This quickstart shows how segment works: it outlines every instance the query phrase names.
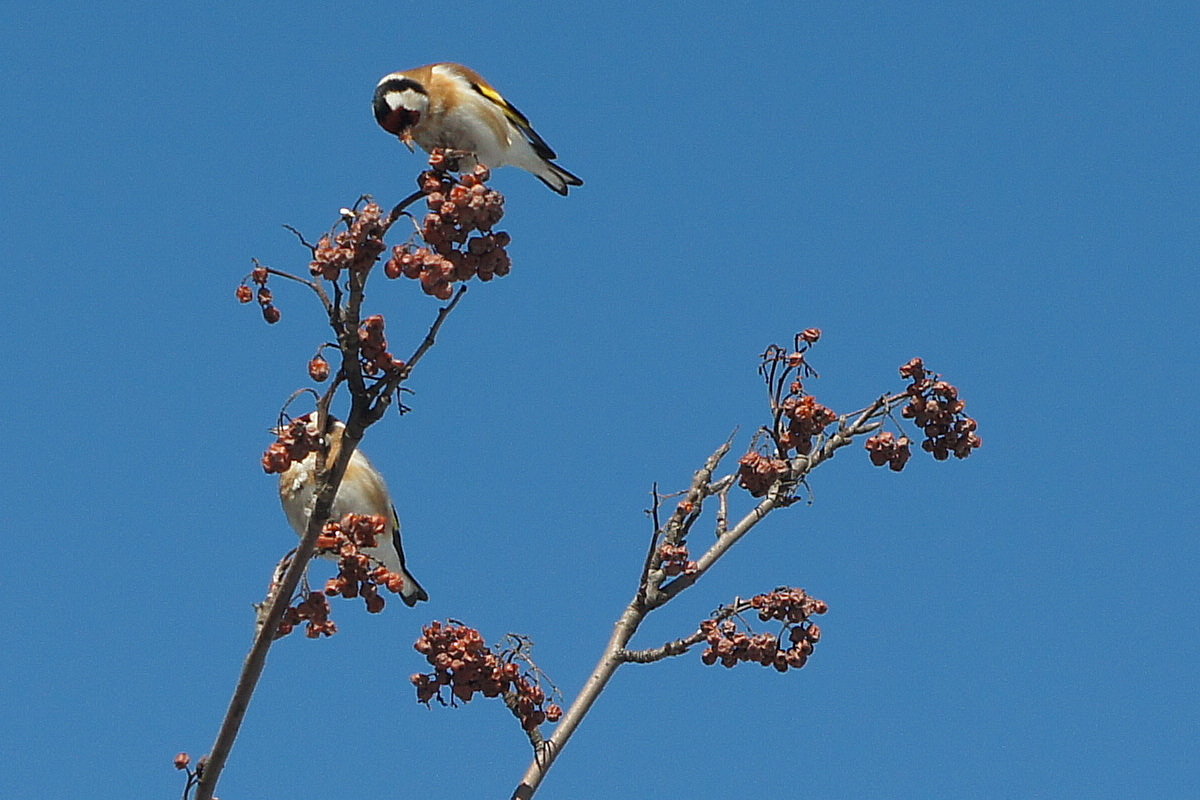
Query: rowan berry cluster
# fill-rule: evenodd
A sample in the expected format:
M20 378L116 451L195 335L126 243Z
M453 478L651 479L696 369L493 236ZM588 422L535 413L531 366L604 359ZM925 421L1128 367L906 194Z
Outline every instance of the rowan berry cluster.
M298 624L306 623L306 637L317 638L321 636L331 636L337 632L337 625L329 618L330 608L328 601L324 594L318 591L310 591L305 599L286 609L274 638L278 639L290 634Z
M788 462L783 459L770 457L762 453L752 450L739 459L738 478L740 486L748 490L752 496L757 497L763 496L779 479L787 475L789 468Z
M388 519L379 515L346 514L339 520L326 522L316 543L317 551L333 553L338 556L339 574L326 583L324 594L328 596L340 595L347 599L363 596L368 613L377 613L383 610L386 602L377 589L381 586L397 594L403 589L404 579L402 575L389 570L361 550L377 547L379 538L388 535Z
M910 441L906 436L896 437L891 431L884 431L867 439L865 446L868 451L871 462L876 466L882 466L887 463L892 471L901 471L911 456Z
M247 285L244 278L242 283L237 288L236 295L239 302L245 304L257 299L265 321L272 325L281 319L281 312L273 303L273 293L267 288L268 272L267 268L257 264L247 278L259 286L257 293Z
M466 702L477 692L486 697L496 697L510 691L516 694L516 711L524 730L532 730L548 720L555 723L561 716L561 708L554 703L544 707L546 695L536 682L521 674L519 665L496 654L488 647L479 631L459 623L436 621L422 628L422 635L413 645L435 669L432 673L411 675L411 681L416 687L418 701L427 705L435 698L444 705L459 700ZM449 687L451 697L448 702L442 695L442 687Z
M285 427L279 429L276 442L272 443L265 452L262 459L262 465L265 472L269 474L285 472L294 463L302 461L319 446L319 440L314 431L310 428L308 414L291 422Z
M802 588L788 588L784 587L769 593L756 595L750 602L752 607L757 609L760 621L778 620L790 623L803 623L811 616L825 614L829 609L825 602L811 596ZM816 635L819 637L819 629Z
M387 227L382 218L382 208L373 201L368 203L360 210L344 213L353 214L353 219L347 230L331 235L327 234L319 240L309 267L311 274L336 282L343 270L362 272L370 268L386 248L384 237Z
M763 633L755 634L741 630L733 619L711 619L703 621L700 627L709 646L701 653L702 662L709 665L719 662L727 668L742 662L753 662L785 672L790 668L800 668L805 665L821 635L820 627L808 620L809 615L825 613L827 607L823 602L810 597L801 589L781 589L768 594L756 596L750 603L757 609L760 620L781 620L786 623L781 634ZM785 633L788 646L784 646Z
M424 292L443 300L452 295L452 283L476 277L483 281L508 274L512 264L505 248L512 241L508 233L491 231L504 214L504 198L501 193L485 186L491 172L481 164L469 173L456 176L450 173L444 155L437 151L429 158L432 169L422 173L418 180L431 212L423 219L421 235L429 247L402 245L393 248L391 259L384 265L388 278L406 277L420 280Z
M361 360L364 372L373 376L381 372L403 369L406 365L404 361L395 358L388 350L388 343L384 333L385 323L383 315L373 315L365 319L359 330Z
M976 433L977 421L963 413L966 403L959 397L958 389L925 369L922 359L916 357L900 367L900 375L913 381L905 391L910 399L901 412L903 417L913 419L923 430L926 437L921 448L930 453L938 460L946 460L951 454L960 459L968 457L974 449L982 446L982 440Z
M830 424L837 420L837 415L829 408L819 403L814 396L801 394L803 387L801 381L793 381L791 391L781 404L782 415L787 419L787 425L777 432L777 441L785 456L793 449L800 454L808 454L811 450L813 437L820 433Z
M688 548L684 544L674 545L663 543L657 550L663 572L668 576L676 576L681 574L692 575L698 571L697 562L690 560Z
M794 336L793 348L789 350L778 345L771 345L762 353L759 371L766 382L770 393L775 422L769 431L777 446L779 458L788 458L792 453L807 454L811 451L813 438L838 418L833 411L816 400L815 396L804 393L803 380L817 374L806 361L807 350L820 339L821 331L812 327Z

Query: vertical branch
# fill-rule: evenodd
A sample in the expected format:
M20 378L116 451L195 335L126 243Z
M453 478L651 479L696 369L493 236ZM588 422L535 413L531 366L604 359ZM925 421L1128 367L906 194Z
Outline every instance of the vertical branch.
M206 762L197 789L196 800L212 800L216 785L238 733L253 694L266 663L266 658L285 611L315 551L317 538L329 517L332 505L357 441L352 441L341 448L331 467L320 480L312 512L304 535L281 581L274 586L263 613L263 623L258 628L250 651L245 660L225 717Z
M325 447L317 450L317 487L305 532L281 580L274 584L260 615L254 640L244 663L226 714L200 776L195 800L211 800L265 665L267 656L285 612L316 550L316 541L328 519L349 462L365 431L379 416L374 415L362 365L359 327L366 282L378 255L378 251L367 251L359 269L346 269L348 292L344 300L336 275L332 280L334 296L332 301L316 281L297 279L315 292L328 313L329 323L335 334L342 361L337 378L317 403L318 430L325 431L331 401L341 381L345 382L351 396L351 408L344 433L334 447L326 440ZM413 365L433 344L434 336L461 296L461 291L453 302L441 311L415 356L396 379L396 386L410 374ZM421 190L409 196L394 208L379 236L382 250L382 236L408 205L425 195Z

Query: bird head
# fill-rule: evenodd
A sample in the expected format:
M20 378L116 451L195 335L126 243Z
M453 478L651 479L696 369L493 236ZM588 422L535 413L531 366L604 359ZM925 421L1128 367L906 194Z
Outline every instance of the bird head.
M400 138L412 150L412 128L419 124L429 105L428 92L422 84L399 73L392 73L382 78L375 90L373 108L376 120L383 129Z

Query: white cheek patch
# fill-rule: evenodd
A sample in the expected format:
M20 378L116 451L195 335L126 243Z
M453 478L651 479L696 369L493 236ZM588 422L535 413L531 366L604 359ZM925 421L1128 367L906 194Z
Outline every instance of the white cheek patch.
M385 94L384 99L390 109L394 111L400 109L422 111L427 107L428 102L427 98L420 94L411 90L405 90L401 92L389 92Z

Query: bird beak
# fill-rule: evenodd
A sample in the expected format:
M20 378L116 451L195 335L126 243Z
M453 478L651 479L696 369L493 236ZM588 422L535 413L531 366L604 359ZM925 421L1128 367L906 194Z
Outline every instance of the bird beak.
M415 152L413 144L413 138L410 130L407 129L398 135L403 144L409 149L410 153Z

